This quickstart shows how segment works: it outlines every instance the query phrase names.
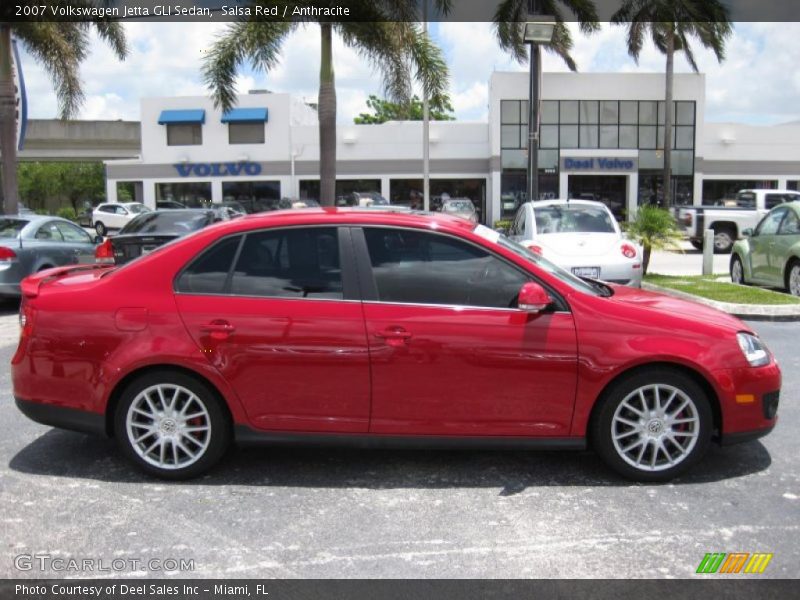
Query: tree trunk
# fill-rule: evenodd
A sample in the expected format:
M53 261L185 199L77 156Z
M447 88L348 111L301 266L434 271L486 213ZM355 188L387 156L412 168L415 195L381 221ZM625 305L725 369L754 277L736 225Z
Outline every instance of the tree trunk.
M670 28L667 32L665 109L664 148L663 199L663 207L669 209L672 203L671 187L671 161L673 118L673 80L675 41L674 27L670 23Z
M3 214L18 214L18 191L16 165L17 155L16 113L14 84L12 78L12 51L10 26L2 25L0 29L0 156L2 160L2 166L0 173L2 180Z
M320 85L318 103L319 133L320 147L320 196L319 201L322 206L333 206L335 202L336 160L336 98L332 51L332 28L330 23L321 23L321 56Z
M642 272L646 276L649 265L652 249L649 244L645 243L643 246L643 251Z

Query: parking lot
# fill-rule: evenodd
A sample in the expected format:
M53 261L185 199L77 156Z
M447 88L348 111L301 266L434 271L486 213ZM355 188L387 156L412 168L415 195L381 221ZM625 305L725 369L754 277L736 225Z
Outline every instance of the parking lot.
M13 306L0 319L0 381L4 397L0 409L0 501L3 507L1 577L98 577L98 572L19 571L14 557L29 555L96 560L108 564L113 560L188 559L194 562L191 574L129 568L99 576L256 577L691 577L706 552L770 552L775 554L763 577L795 577L800 556L800 471L798 467L800 414L800 358L795 350L798 323L752 323L780 359L785 375L778 428L764 440L724 449L713 447L705 461L685 477L667 485L630 484L608 471L593 453L410 451L268 448L234 450L212 474L192 482L169 483L147 478L131 468L111 441L44 427L27 420L14 408L7 366L16 344Z

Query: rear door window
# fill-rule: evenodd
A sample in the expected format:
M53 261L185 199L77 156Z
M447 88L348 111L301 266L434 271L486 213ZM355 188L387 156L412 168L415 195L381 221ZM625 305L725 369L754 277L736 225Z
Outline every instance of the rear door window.
M183 272L177 281L176 288L178 292L190 294L221 294L225 293L226 283L235 257L241 241L242 236L236 235L219 241L193 261Z

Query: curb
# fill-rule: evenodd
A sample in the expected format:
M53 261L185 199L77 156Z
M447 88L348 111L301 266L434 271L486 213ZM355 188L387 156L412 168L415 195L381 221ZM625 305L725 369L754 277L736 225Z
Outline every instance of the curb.
M741 304L722 302L708 299L684 292L643 282L642 289L656 292L691 301L711 307L743 319L765 321L800 321L800 304L790 305L763 305Z

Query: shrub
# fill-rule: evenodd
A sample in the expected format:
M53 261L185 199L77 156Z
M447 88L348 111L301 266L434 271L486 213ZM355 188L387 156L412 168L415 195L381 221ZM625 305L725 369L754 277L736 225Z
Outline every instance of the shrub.
M643 274L646 274L652 250L669 249L680 249L679 241L684 237L674 217L668 210L652 205L644 205L638 208L635 220L626 223L624 227L629 238L643 246L644 253L643 262Z
M59 217L75 221L77 220L77 216L76 212L74 208L70 206L66 206L58 209L57 213L56 213Z

